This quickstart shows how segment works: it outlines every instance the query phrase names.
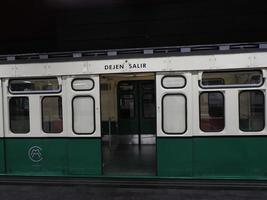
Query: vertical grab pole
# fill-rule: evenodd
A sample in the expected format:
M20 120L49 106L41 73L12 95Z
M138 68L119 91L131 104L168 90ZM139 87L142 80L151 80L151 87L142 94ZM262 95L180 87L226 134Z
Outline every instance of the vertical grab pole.
M109 125L109 149L111 149L112 142L111 141L111 136L112 138L111 133L111 118L109 118L108 127Z
M142 143L141 138L141 118L143 106L143 101L141 100L141 96L143 91L141 91L142 89L142 83L140 84L138 84L137 91L137 101L138 109L137 107L139 115L138 116L138 144L139 152L140 154L141 146L141 141Z

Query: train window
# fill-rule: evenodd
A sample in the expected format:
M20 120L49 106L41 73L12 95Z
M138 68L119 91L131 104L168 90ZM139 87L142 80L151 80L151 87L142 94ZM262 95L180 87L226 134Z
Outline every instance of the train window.
M60 87L57 78L36 78L33 78L29 79L11 79L9 82L9 91L12 93L41 93L54 92L58 92L60 91Z
M187 126L187 115L186 111L187 109L186 102L186 98L184 95L180 94L168 94L163 97L162 102L162 128L164 133L169 134L182 134L186 132Z
M263 79L262 72L258 70L254 70L256 71L237 71L217 72L204 72L202 76L202 81L201 83L203 87L238 87L243 85L246 86L259 86L263 83Z
M10 126L10 130L14 133L28 133L30 130L29 108L29 101L28 97L14 97L9 100L9 112Z
M47 97L44 97L42 100L42 128L45 133L58 133L62 132L63 128L62 121L62 101L61 97L55 96L51 96Z
M165 76L164 78L163 76L162 83L161 82L162 86L163 87L168 89L181 88L185 87L186 83L186 79L182 76Z
M240 92L239 97L239 126L240 130L245 131L260 131L264 129L265 125L265 112L264 93L261 91L256 90L258 91L244 91Z
M127 81L123 82L125 81L119 83L119 87L120 91L133 91L134 90L134 86L133 82L128 82L130 81L125 82Z
M80 91L88 91L93 89L94 87L94 81L92 79L80 78L78 79L74 79L72 82L72 86L73 90Z
M152 83L144 83L142 84L142 88L143 90L148 92L149 91L154 91L155 85L154 87L154 82Z
M143 117L146 118L153 118L157 117L154 115L156 115L155 110L155 98L154 93L145 93L145 95L144 93L142 97L143 99Z
M134 118L135 116L135 102L134 95L132 94L120 94L119 105L119 114L120 118L127 119Z
M225 125L224 108L224 97L223 93L219 92L204 92L200 94L200 129L205 132L218 132L223 130Z
M93 134L95 130L95 104L94 99L90 96L77 96L76 98L75 96L72 102L73 114L73 132L77 134L85 134L83 135Z

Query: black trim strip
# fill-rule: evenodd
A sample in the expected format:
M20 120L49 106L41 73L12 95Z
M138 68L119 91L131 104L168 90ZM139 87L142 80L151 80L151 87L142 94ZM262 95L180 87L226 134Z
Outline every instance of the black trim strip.
M167 139L178 138L182 139L185 138L189 139L200 138L236 138L241 137L239 138L257 137L267 137L267 134L263 135L264 134L258 135L240 135L242 134L236 135L201 135L197 135L188 136L188 135L183 136L179 135L179 136L174 135L172 136L157 136L156 139ZM100 139L101 141L101 137L96 136L84 137L80 135L76 135L78 136L61 136L63 137L57 136L53 137L49 136L45 137L32 137L28 136L24 137L5 137L0 138L0 139L4 140L11 139L48 139Z

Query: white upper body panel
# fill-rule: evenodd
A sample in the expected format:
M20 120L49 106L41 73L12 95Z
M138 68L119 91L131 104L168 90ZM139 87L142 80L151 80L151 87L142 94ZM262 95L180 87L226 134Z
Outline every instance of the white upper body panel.
M39 63L15 64L0 64L0 77L23 77L46 76L78 75L95 74L122 73L154 72L175 71L181 71L216 70L236 69L245 68L266 68L267 64L267 52L260 52L258 53L245 53L233 54L203 55L181 56L145 58L116 59L104 60L79 61Z

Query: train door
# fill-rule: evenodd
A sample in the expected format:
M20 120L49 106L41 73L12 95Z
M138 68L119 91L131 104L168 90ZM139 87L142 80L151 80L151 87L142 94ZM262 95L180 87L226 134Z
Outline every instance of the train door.
M144 134L155 134L155 84L154 80L140 80L136 81L125 81L119 82L118 87L118 116L119 134L137 134L139 139Z
M116 93L113 100L116 105L114 110L117 115L115 127L109 123L109 128L102 132L103 138L105 137L105 133L114 130L109 137L108 143L105 143L105 138L103 141L104 151L103 155L104 165L104 173L109 174L132 175L154 175L156 170L156 116L155 112L156 108L155 95L155 82L153 74L148 77L147 73L143 78L141 74L136 78L129 78L127 80L122 76L118 78L114 78L115 83L114 86L114 93ZM105 117L102 117L102 124L105 123L103 119ZM102 94L101 99L105 96ZM113 95L107 95L110 97ZM102 100L103 103L106 100ZM102 105L102 110L104 109Z
M139 82L139 97L138 101L139 103L139 121L140 133L143 135L155 134L156 130L156 108L155 81L153 80L151 81L143 81Z
M1 112L0 117L0 173L5 173L5 155L4 157L5 152L3 151L5 151L4 146L4 134L3 117L3 109L2 105L3 97L2 90L0 90L0 114ZM0 86L2 89L2 81L0 81Z
M197 106L192 103L192 82L192 76L190 73L180 72L158 72L156 75L157 103L157 170L158 176L187 177L192 176L193 149L192 131L192 116L196 113L193 113L193 107ZM198 96L193 97L198 99Z
M69 117L67 125L69 130L73 130L70 132L72 139L69 140L68 145L68 165L70 174L75 174L100 175L102 171L101 146L101 135L100 112L99 78L99 75L92 75L88 76L83 76L67 77L67 83L68 93L65 93L68 104L69 105L65 111L66 113L70 113L72 117Z
M123 82L119 82L117 89L118 93L118 126L119 134L121 135L125 134L125 135L129 134L133 135L139 133L139 121L138 100L138 86L136 81L121 81Z

